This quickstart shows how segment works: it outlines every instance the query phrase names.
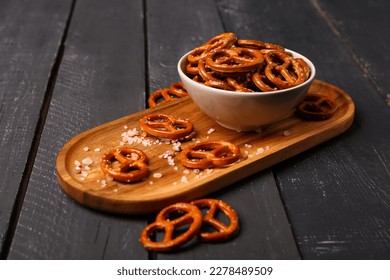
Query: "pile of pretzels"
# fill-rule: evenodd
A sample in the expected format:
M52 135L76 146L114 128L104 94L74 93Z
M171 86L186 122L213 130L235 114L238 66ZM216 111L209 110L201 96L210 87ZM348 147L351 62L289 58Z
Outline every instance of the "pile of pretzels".
M234 33L228 32L216 36L212 38L204 44L192 50L187 57L187 63L185 69L186 75L192 79L207 86L225 90L243 92L265 92L285 89L296 86L306 81L310 76L310 68L306 62L301 58L296 58L282 46L263 42L256 40L238 39Z

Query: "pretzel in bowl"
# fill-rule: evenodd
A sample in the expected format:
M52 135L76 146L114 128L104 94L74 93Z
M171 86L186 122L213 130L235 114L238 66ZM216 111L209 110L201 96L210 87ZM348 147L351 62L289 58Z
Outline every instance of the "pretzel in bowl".
M194 132L194 127L191 121L186 119L178 118L173 117L173 116L161 113L153 113L148 115L147 115L140 119L140 125L142 130L149 134L157 137L166 138L174 140L182 139L190 135Z
M142 151L138 149L134 148L126 147L118 147L120 148L113 149L104 154L101 160L100 165L102 171L106 174L119 181L125 182L129 183L139 181L146 177L148 174L148 166L147 164L148 160L146 154Z
M221 140L210 140L190 145L183 149L183 150L180 154L180 160L182 164L186 167L194 169L204 169L216 167L224 167L229 165L235 162L241 158L241 155L239 147L233 143Z
M186 72L188 77L207 86L231 91L250 92L260 92L280 90L296 86L304 82L310 78L311 72L310 68L303 58L296 58L282 46L275 44L255 40L236 38L227 44L218 44L211 46L206 44L194 49L187 57Z
M254 49L244 48L234 47L236 48L225 49L218 49L209 53L205 58L205 64L211 69L216 72L226 74L238 73L242 73L249 72L255 70L263 63L264 59L262 53L259 51Z
M209 210L203 216L203 226L211 227L215 231L200 231L198 237L201 241L205 242L209 242L224 241L229 239L237 233L239 229L239 220L238 216L236 212L230 205L225 202L221 200L213 199L201 199L190 202L195 205L200 209L205 208ZM229 224L227 225L217 218L219 211L223 212L229 220Z
M320 94L311 93L306 95L303 99L297 106L296 110L296 114L303 119L316 121L329 119L334 115L337 110L337 106L336 103L324 95Z
M154 222L145 227L140 236L140 241L145 248L149 250L162 252L171 250L179 247L186 243L196 236L202 225L202 214L198 207L189 203L183 203L179 202L166 207L158 213ZM164 238L160 241L155 241L151 239L151 236L159 231L164 231ZM183 232L179 231L178 228L186 225L187 229ZM175 214L183 214L176 218L172 216Z

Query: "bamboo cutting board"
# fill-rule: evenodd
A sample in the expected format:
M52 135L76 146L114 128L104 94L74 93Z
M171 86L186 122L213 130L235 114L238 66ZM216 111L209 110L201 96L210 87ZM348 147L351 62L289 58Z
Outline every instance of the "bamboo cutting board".
M203 113L188 96L164 105L148 109L96 127L78 135L65 144L58 154L56 165L56 171L59 182L64 192L83 205L106 212L126 214L146 214L158 211L165 206L180 201L188 201L204 196L291 157L328 140L342 133L352 124L354 116L354 105L349 95L339 88L321 81L315 80L309 91L325 94L337 103L339 109L331 119L323 121L305 121L293 115L281 121L268 126L257 132L243 132L233 131L222 127ZM177 144L160 141L153 137L143 137L139 127L139 118L154 112L159 112L190 119L194 124L196 133L193 139L181 143L181 148L196 141L221 139L233 142L240 147L243 159L229 167L206 170L191 170L182 166L178 158ZM147 154L149 161L149 175L144 181L132 183L121 183L104 175L100 169L100 159L105 152L124 145L141 149Z

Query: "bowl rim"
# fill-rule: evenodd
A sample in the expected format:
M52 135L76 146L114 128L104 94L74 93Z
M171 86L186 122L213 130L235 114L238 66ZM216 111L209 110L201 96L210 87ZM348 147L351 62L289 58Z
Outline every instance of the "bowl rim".
M212 87L194 81L190 78L187 75L183 70L184 66L184 62L186 62L188 56L192 51L192 50L183 55L179 60L177 66L177 70L181 79L185 78L184 79L195 86L199 87L203 87L208 90L216 94L224 95L228 94L231 96L239 96L243 97L244 96L249 97L247 96L270 95L277 95L281 93L285 93L298 88L303 87L311 83L314 79L316 75L316 69L312 61L305 56L297 52L290 49L284 49L288 52L291 52L294 58L295 57L303 58L310 68L311 71L310 76L306 81L298 85L285 89L273 91L266 91L246 92L242 92L225 90Z

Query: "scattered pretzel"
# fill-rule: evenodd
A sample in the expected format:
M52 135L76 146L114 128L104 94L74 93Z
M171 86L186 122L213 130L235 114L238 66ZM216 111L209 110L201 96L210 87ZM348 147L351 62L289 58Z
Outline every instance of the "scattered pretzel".
M325 96L320 94L307 94L303 99L298 105L296 109L296 114L300 117L309 120L317 121L320 120L325 120L330 118L334 115L337 110L337 105L332 100Z
M181 82L177 82L179 83L175 83L171 84L169 88L158 89L150 95L148 99L148 103L150 108L154 107L160 104L163 104L168 102L188 95L188 94L184 86Z
M180 156L180 160L183 165L189 168L198 169L205 169L215 167L223 167L231 164L237 161L241 156L239 147L234 144L233 143L221 140L210 140L195 144L193 144L188 146L181 152Z
M173 139L174 140L185 138L193 133L194 129L192 122L186 119L176 118L170 115L165 114L161 113L154 113L147 115L140 119L140 125L143 131L149 134L157 137Z
M198 236L202 242L213 242L217 241L226 240L230 238L238 232L239 228L239 221L238 216L235 210L229 205L221 200L213 199L199 199L190 203L195 205L199 208L208 208L207 213L203 217L203 225L206 225L216 230L211 232L207 231L200 231ZM218 211L221 211L229 218L230 224L228 225L225 224L217 218Z
M294 58L291 53L287 52L283 46L255 40L239 39L232 33L223 33L211 39L205 44L194 49L187 57L186 73L192 79L211 87L232 91L250 92L267 91L272 91L294 87L306 81L310 77L311 73L310 68L303 58Z
M148 160L146 154L142 151L138 149L126 147L122 147L111 150L102 156L100 164L102 171L117 180L130 183L141 180L148 175L148 168L147 164Z
M168 251L176 248L186 243L196 236L202 225L202 214L197 206L187 203L176 203L165 208L158 213L154 222L145 227L140 236L140 241L146 249L154 251ZM164 236L162 241L154 241L150 238L152 234L160 231L164 231ZM184 225L189 225L185 232L176 236L175 233L180 232L176 229ZM176 213L184 213L183 215L177 218L171 218L172 214Z

